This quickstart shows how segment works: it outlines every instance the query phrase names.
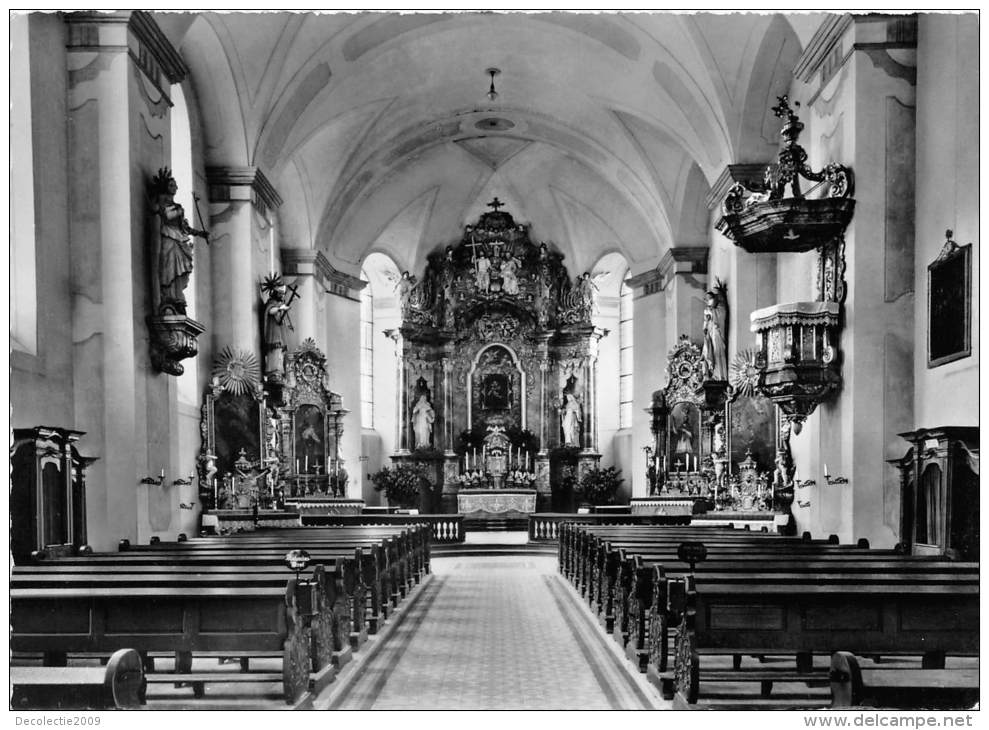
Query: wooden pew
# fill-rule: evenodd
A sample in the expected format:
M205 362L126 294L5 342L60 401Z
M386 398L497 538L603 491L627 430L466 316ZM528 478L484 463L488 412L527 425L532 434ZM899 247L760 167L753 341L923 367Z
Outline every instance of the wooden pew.
M285 555L287 551L283 547L256 551L243 549L203 552L191 550L178 552L160 551L141 551L121 553L96 554L86 557L60 558L50 563L65 566L94 566L110 571L119 571L125 568L145 568L157 566L184 566L202 569L217 567L236 567L248 575L259 566L275 567L285 576ZM337 579L343 587L341 591L346 595L350 613L351 629L349 642L355 651L366 640L370 629L376 630L381 622L381 601L376 597L381 594L383 582L372 575L368 586L369 561L365 558L369 552L361 548L311 546L309 552L313 562L323 563L332 572L337 564L341 566ZM371 594L370 606L367 599L370 590Z
M115 709L135 709L145 704L146 682L140 657L134 649L119 649L112 654L105 666L83 667L10 666L10 705L12 709L54 709L59 710L82 709L98 710Z
M924 656L924 668L943 668L945 656L977 653L979 615L977 574L926 579L922 576L877 576L852 580L836 574L831 581L793 575L785 583L765 585L763 575L742 572L720 578L688 575L675 579L683 591L669 588L672 611L681 617L675 639L672 671L659 677L667 695L676 694L687 706L697 703L703 678L701 663L707 656L784 654L796 657L796 674L775 681L795 680L810 669L814 653L829 655L835 646L860 654L910 654ZM772 690L772 680L762 679L764 696Z
M896 666L866 666L852 653L841 651L832 655L829 675L833 708L870 707L877 708L954 710L972 708L979 700L979 667L936 669Z
M711 562L696 566L696 580L709 576L709 584L720 580L747 581L739 575L752 574L740 595L759 596L762 585L776 583L770 590L797 585L797 590L849 591L851 595L872 592L868 601L879 601L884 592L899 590L902 598L916 600L915 590L965 594L965 589L977 590L977 565L952 563L944 560L907 558L893 551L868 550L862 545L840 546L831 541L795 541L772 536L764 543L752 532L753 542L725 540L722 534L712 544ZM673 547L675 531L663 530L645 538L643 529L605 531L610 537L605 541L597 527L592 535L564 534L561 543L561 560L574 562L573 555L583 546L585 555L593 553L592 542L605 549L597 555L600 567L596 573L590 557L581 568L573 567L572 582L586 581L593 606L598 600L603 619L607 619L609 575L615 575L612 594L615 605L615 635L621 642L622 602L626 598L631 621L628 654L642 669L648 659L650 678L659 683L682 677L663 675L666 647L665 633L671 615L667 601L677 602L677 585L683 585L684 578L667 579L663 566L672 566L672 573L683 573L685 564L677 560ZM767 694L774 683L802 674L791 669L781 672L761 669L761 673L706 673L708 681L758 680ZM701 651L730 656L737 671L742 654L789 653L797 657L798 669L807 670L812 652L795 651L771 642L757 650L729 652L710 646ZM923 653L923 643L899 644L894 641L875 644L871 653L901 651ZM948 646L928 653L928 661L935 665ZM923 604L914 602L903 614L920 611ZM681 624L685 608L671 614ZM767 564L780 572L760 574ZM976 646L970 633L962 645ZM730 610L732 605L721 605L718 610ZM838 640L838 632L831 632L831 638ZM828 647L814 651L829 653Z
M109 654L127 646L143 654L156 651L176 652L178 672L168 681L182 681L181 674L189 674L192 656L198 652L223 652L235 655L250 655L254 652L279 652L282 656L281 680L286 701L294 704L308 691L318 691L331 680L336 670L332 663L332 625L328 613L317 610L320 605L330 606L330 602L319 593L326 584L322 566L316 566L311 587L291 578L278 585L244 585L210 586L208 578L192 584L155 574L153 586L132 585L43 588L11 588L11 650L17 652L44 652L48 661L63 662L67 653ZM202 678L185 676L198 696L202 694ZM223 681L224 675L217 672L212 681Z

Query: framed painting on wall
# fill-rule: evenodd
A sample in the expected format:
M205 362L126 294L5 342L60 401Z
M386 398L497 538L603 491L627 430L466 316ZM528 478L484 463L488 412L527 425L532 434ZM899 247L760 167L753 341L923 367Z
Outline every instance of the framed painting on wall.
M952 231L948 230L945 244L936 260L928 266L928 367L933 368L969 356L971 352L971 244L960 246L951 239Z

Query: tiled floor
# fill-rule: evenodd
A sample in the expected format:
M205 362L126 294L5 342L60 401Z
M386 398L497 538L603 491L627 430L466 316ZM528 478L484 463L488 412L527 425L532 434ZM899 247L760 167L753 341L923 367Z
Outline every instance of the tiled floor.
M558 573L556 558L538 555L433 558L433 577L396 628L356 670L345 691L337 693L328 703L329 709L458 709L566 709L579 710L650 709L668 706L642 676L635 674Z

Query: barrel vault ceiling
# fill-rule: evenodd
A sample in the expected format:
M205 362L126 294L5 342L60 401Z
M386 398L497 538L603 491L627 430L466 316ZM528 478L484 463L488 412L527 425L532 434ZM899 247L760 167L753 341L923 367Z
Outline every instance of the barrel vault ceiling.
M532 235L558 248L576 270L589 268L605 253L620 252L637 271L655 264L671 245L703 245L707 239L705 194L727 163L767 161L776 150L778 125L767 108L790 85L790 70L821 16L808 15L622 13L285 13L156 13L157 20L191 69L186 90L197 110L207 165L259 165L285 200L278 217L285 246L320 248L337 267L354 273L371 250L389 254L400 268L421 269L426 253L455 240L496 194L518 221L532 225ZM489 66L498 68L495 100L487 98Z

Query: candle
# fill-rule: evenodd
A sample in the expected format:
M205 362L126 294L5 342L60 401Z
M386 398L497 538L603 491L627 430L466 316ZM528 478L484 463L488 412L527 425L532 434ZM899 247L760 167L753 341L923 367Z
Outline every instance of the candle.
M296 463L296 470L298 474L300 471L300 462L297 458Z
M304 464L305 466L305 470L304 468L305 473L308 473L308 455L306 455Z
M828 467L826 463L824 463L824 475L826 479L829 475L829 472Z

